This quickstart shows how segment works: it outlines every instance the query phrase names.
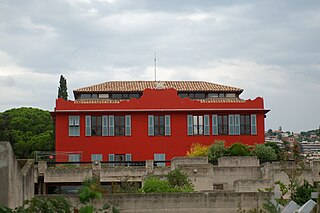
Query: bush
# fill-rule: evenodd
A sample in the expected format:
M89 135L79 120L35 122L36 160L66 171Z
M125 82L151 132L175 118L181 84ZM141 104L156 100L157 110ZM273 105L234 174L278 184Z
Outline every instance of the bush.
M193 143L190 149L191 150L187 152L187 156L192 157L204 157L208 156L209 146L204 145L197 143Z
M311 192L315 192L316 191L315 187L314 187L307 181L305 179L303 185L297 187L293 194L291 195L291 199L297 203L297 204L302 205L306 203L310 198L311 200Z
M259 158L260 162L267 162L274 161L278 159L278 156L275 151L271 146L267 146L263 144L257 144L255 148L252 152L252 155L257 156Z
M250 147L246 145L239 143L235 143L231 145L226 151L226 155L231 156L249 156L250 154Z
M156 193L169 192L173 192L173 191L168 181L166 180L161 180L157 177L153 176L151 176L147 178L144 183L143 190L146 193Z
M217 163L219 158L225 155L224 141L216 141L209 147L208 154L208 159L212 164L216 164Z
M192 192L193 190L193 186L190 180L186 174L186 173L181 172L179 169L174 169L173 171L169 172L166 176L168 182L171 187L176 189L177 191L186 192Z

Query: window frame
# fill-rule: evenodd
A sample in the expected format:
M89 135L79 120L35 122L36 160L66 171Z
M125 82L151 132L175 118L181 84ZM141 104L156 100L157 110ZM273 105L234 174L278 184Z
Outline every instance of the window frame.
M69 118L68 127L68 136L75 137L80 136L80 116L76 115L71 115L67 118Z
M102 136L102 115L91 115L91 136ZM94 121L95 119L95 123Z

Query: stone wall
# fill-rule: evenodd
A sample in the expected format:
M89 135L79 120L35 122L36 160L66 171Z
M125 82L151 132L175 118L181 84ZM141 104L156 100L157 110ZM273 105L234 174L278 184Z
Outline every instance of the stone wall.
M34 179L33 175L34 175L33 161L27 161L21 171L21 169L19 164L15 157L14 153L11 146L9 142L0 142L0 177L1 183L0 204L13 208L22 205L24 200L32 198L34 194Z
M155 213L160 213L164 212L169 213L195 213L193 212L202 213L212 212L223 213L236 213L241 208L243 210L247 210L255 208L262 208L262 206L265 201L266 194L262 193L247 193L225 192L204 192L200 193L178 193L156 194L109 194L105 196L99 201L94 204L99 207L106 203L116 206L123 213L146 213L150 212ZM79 206L79 200L77 196L73 196L67 195L67 198L72 202L74 206Z
M260 165L259 160L256 156L240 156L242 157L234 156L229 156L227 157L222 157L218 159L218 166L223 167L228 167L228 166L232 167L236 167L238 166L243 167L254 166L258 166Z

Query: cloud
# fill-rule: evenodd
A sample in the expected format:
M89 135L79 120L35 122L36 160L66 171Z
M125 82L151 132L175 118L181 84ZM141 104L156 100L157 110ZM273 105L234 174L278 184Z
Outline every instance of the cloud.
M202 1L186 0L182 2L166 0L160 1L138 0L134 1L118 0L75 0L21 1L14 0L3 2L0 6L0 96L1 100L0 111L11 107L29 105L53 110L60 73L65 75L68 81L70 98L73 89L110 80L154 80L153 56L157 51L157 75L159 80L204 80L244 88L243 98L254 98L259 95L265 98L266 106L272 110L268 115L266 120L268 128L277 128L280 124L286 129L298 130L318 127L320 102L316 97L319 89L320 71L319 66L320 48L318 40L320 36L320 2L313 0L307 3L296 0L290 1Z

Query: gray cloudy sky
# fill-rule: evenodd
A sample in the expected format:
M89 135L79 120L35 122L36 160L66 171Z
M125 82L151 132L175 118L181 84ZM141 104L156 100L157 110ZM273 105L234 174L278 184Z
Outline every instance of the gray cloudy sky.
M258 96L264 97L266 107L272 110L267 114L266 128L277 128L281 125L285 130L296 131L319 128L320 121L320 0L305 1L297 0L254 0L250 1L202 0L44 0L0 0L0 112L14 107L29 106L50 110L54 107L60 73L68 79L69 97L73 98L72 89L112 80L153 80L153 59L155 50L158 56L158 80L203 80L243 88L242 99L253 99Z

